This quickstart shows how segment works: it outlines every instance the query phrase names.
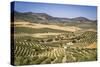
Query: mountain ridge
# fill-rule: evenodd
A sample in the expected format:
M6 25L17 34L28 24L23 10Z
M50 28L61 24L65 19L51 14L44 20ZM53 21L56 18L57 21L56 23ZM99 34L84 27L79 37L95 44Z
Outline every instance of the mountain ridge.
M39 22L37 21L42 22L53 22L51 21L56 22L94 22L98 20L91 20L87 18L83 17L67 18L55 17L49 15L45 13L40 13L26 12L22 12L24 13L15 11L11 13L15 15L13 15L14 17L14 19L15 21L20 20L28 21L33 22L34 21L35 22Z

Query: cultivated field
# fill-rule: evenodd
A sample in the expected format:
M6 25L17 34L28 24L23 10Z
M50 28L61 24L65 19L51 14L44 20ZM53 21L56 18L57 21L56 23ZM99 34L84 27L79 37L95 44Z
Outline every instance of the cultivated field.
M96 27L92 25L84 23L78 25L72 24L64 24L63 26L63 23L55 24L52 23L50 24L35 23L29 22L15 22L11 24L14 29L14 33L12 33L12 37L14 34L14 64L17 65L37 64L53 64L58 63L75 62L92 61L98 60L97 59L97 34ZM84 27L86 25L89 25L86 27Z

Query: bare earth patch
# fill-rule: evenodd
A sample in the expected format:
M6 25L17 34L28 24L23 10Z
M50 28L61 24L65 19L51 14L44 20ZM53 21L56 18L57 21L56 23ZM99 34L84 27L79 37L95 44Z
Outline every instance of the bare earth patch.
M49 35L60 35L62 33L38 33L32 34L23 33L19 34L14 34L15 37L28 36L39 38L44 38L48 36Z
M97 48L97 45L95 41L93 44L91 44L85 48Z
M88 29L85 31L90 31L97 32L97 30L93 29Z
M70 31L73 32L81 30L81 28L73 26L63 26L53 25L41 24L32 23L26 22L14 22L14 24L21 24L23 25L18 25L14 27L26 27L39 29L40 28L47 28L60 30L66 31ZM31 25L30 26L30 24L31 24ZM32 25L33 25L33 26L32 27Z

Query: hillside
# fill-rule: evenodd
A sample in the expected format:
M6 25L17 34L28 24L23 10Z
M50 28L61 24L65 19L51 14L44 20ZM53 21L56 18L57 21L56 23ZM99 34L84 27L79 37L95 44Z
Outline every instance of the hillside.
M17 65L37 64L47 64L64 63L75 62L92 61L96 61L97 59L97 24L96 22L98 21L93 21L83 17L69 18L63 18L53 17L47 14L43 13L35 13L29 12L25 13L15 12L14 15L11 16L14 17L14 21L11 23L12 31L11 29L12 33L11 32L13 39L14 37L14 42L11 43L15 46L13 47L12 47L14 55L13 57L14 59L14 64Z
M40 13L26 12L23 13L15 11L15 12L11 14L14 14L14 21L19 21L17 20L22 21L35 22L46 22L44 23L51 22L59 22L57 23L61 22L59 23L64 22L81 22L79 21L86 22L96 22L93 20L91 20L84 17L68 18L66 18L54 17L49 15L45 13Z

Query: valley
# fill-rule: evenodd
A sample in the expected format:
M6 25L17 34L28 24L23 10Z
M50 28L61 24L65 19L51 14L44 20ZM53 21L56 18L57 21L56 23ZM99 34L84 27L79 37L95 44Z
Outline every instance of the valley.
M75 62L92 61L96 61L97 59L97 34L96 23L92 21L88 20L84 20L80 21L81 20L75 20L75 18L72 22L70 18L70 22L66 21L61 21L63 20L59 19L60 20L59 22L57 17L56 20L52 17L45 14L38 15L39 14L32 14L33 16L33 19L32 16L30 16L28 17L27 18L26 14L21 14L22 13L18 14L17 14L14 16L15 18L14 22L11 23L11 27L14 29L12 33L11 33L14 38L14 42L12 44L14 45L13 50L14 48L14 64L17 65L37 64L47 64L64 63ZM24 18L23 20L23 16L26 16ZM35 19L38 18L39 15L39 19ZM34 19L34 17L35 17L37 18ZM28 14L27 15L31 15L29 14L31 13ZM30 21L29 19L31 17ZM42 15L42 17L40 16ZM64 17L63 19L65 19ZM46 19L47 18L49 19Z

